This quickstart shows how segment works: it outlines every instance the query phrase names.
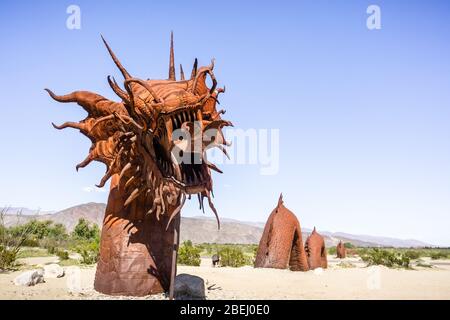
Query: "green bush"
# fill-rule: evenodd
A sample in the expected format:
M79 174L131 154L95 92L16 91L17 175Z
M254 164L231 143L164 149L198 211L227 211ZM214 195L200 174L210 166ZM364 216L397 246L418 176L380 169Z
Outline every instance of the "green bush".
M448 257L447 253L446 253L442 251L435 251L430 254L431 259L435 260L442 259L446 259Z
M335 246L331 246L333 247L329 247L328 250L328 254L331 255L335 255L337 254L337 250Z
M92 224L94 225L90 226L89 222L83 218L80 218L72 233L72 238L76 239L77 240L95 240L100 238L100 232L99 228L97 224Z
M81 256L81 263L91 265L89 264L94 264L98 262L99 256L99 242L97 241L94 241L90 242L86 242L81 244L77 246L76 250Z
M236 246L226 246L228 247L223 247L219 250L218 254L220 258L220 262L222 266L236 267L240 267L246 265L251 265L252 263L252 259L245 255L242 249Z
M352 249L356 247L351 243L349 242L345 242L344 245L344 247L348 249Z
M8 230L8 232L14 240L16 238L20 239L20 235L24 233L27 230L29 230L27 237L23 243L24 246L33 247L47 247L49 242L55 243L56 242L60 242L67 239L68 235L65 228L63 224L57 224L53 225L53 222L49 220L43 221L31 220L24 224L11 227Z
M194 266L200 266L201 260L200 255L201 249L193 245L191 241L189 240L184 242L183 243L179 248L178 253L178 263L185 265Z
M408 250L403 253L410 259L413 260L419 259L421 257L421 253L417 250Z
M406 254L399 252L385 250L377 248L369 249L365 254L361 255L362 260L369 265L383 265L391 268L394 267L410 268L410 258Z
M53 222L49 220L43 221L38 221L34 219L24 224L13 227L10 228L10 231L13 236L18 236L18 235L23 233L23 230L28 229L32 231L28 234L33 238L31 239L39 240L45 238L43 237L48 237L51 227L52 223Z
M33 226L29 225L22 228L18 232L14 232L11 230L17 227L9 228L5 228L4 217L6 215L7 209L5 208L0 211L0 269L3 270L11 268L15 266L15 262L18 256L19 252L24 245L25 242L29 239L31 234L35 231ZM20 212L17 214L19 218Z
M67 260L69 259L69 255L68 251L60 249L56 249L55 252L55 253L59 258L61 260Z
M0 270L4 270L14 266L17 256L18 251L17 251L13 248L0 245Z

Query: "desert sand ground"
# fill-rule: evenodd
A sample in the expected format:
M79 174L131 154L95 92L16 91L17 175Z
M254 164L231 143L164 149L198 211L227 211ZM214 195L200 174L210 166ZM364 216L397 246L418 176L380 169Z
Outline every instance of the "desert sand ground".
M450 261L427 261L433 264L433 268L424 268L416 267L412 270L389 269L385 267L367 267L357 258L348 258L340 261L329 256L329 269L304 272L294 272L287 270L265 269L255 269L249 266L238 268L219 267L213 269L209 259L202 259L201 267L178 266L178 274L185 273L198 276L203 278L207 288L207 299L450 299ZM73 275L68 268L64 277L56 279L48 279L43 283L30 287L15 286L12 281L21 271L0 274L0 299L126 299L130 297L111 297L97 293L93 289L93 283L95 272L95 266L89 267L80 267L80 283L76 287L75 292L70 292L69 288L73 288ZM30 267L58 261L56 257L22 259L22 263ZM142 297L141 299L168 299L163 295ZM343 261L353 264L350 268L338 264Z

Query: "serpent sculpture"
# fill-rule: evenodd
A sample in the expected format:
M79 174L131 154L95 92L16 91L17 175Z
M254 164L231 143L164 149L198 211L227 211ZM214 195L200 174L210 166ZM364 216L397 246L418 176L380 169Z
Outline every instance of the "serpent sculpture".
M296 216L288 209L283 204L282 196L281 194L277 205L270 215L264 229L259 245L255 261L255 267L260 268L273 268L284 269L289 268L294 271L307 271L309 268L302 240L302 236L300 224Z
M346 256L346 250L345 245L341 242L343 241L339 241L338 246L337 244L336 250L337 258L342 259L344 259Z
M208 162L205 151L215 146L227 154L224 147L228 145L222 133L222 127L233 125L229 121L221 120L224 110L217 111L218 97L225 89L217 88L217 81L213 73L214 59L209 66L198 68L196 59L189 79L185 79L183 70L180 64L181 79L176 81L172 33L170 48L169 74L166 80L144 80L134 77L126 70L103 38L104 43L112 59L124 78L124 89L120 88L114 78L107 76L108 83L122 101L114 102L98 94L86 91L77 91L60 96L46 89L50 96L58 102L75 102L87 112L87 117L79 122L67 122L59 126L52 124L57 129L72 128L77 129L91 140L92 144L86 159L76 166L77 170L86 166L94 160L106 164L106 172L97 187L103 187L110 178L110 189L101 236L100 253L94 286L97 291L112 295L132 295L139 296L167 291L173 281L174 243L179 233L180 211L186 199L196 194L199 200L200 208L204 210L203 201L206 198L220 225L211 197L213 190L212 185L211 170L222 172L213 164ZM208 75L212 84L210 88L207 84Z
M327 251L326 251L324 238L317 232L315 226L313 230L307 239L305 243L305 249L307 257L309 268L312 270L318 268L327 268Z

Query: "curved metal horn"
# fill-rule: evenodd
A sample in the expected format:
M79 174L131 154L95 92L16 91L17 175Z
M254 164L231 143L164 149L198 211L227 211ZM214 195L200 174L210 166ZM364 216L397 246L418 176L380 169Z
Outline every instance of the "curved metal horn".
M130 78L125 81L125 83L126 87L129 83L137 83L141 85L143 87L152 95L156 102L161 103L162 101L153 90L150 86L149 84L142 80L137 78Z
M101 36L101 37L106 47L114 62L118 68L121 72L124 78L127 79L131 78L131 76L128 72L122 65L112 50L109 46L105 39L104 39L102 35Z
M130 98L128 94L120 88L114 78L115 77L108 76L107 78L108 82L112 89L124 102L129 104L130 102ZM112 81L111 79L112 77Z
M200 68L197 73L195 77L192 89L192 93L193 91L195 94L196 87L200 76L205 73L209 74L213 83L213 84L209 92L211 94L214 92L217 86L217 81L212 70L213 70L214 66L214 59L212 59L211 62L210 66Z

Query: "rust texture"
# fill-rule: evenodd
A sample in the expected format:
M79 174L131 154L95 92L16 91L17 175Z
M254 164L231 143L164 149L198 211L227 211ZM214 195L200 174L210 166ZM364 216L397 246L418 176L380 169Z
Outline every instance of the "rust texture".
M294 271L308 271L308 265L305 252L303 245L301 229L300 224L296 216L288 209L283 204L282 196L280 195L279 201L277 206L270 215L264 229L262 237L259 244L255 262L255 267L262 268L271 268L284 269L289 268Z
M336 249L337 258L342 259L344 259L346 256L346 249L344 244L340 241L337 246Z
M92 144L87 158L77 165L76 169L85 167L94 160L106 164L106 173L97 186L102 188L111 178L110 191L101 235L100 254L94 285L96 290L110 295L144 295L167 291L170 286L174 233L179 227L176 221L186 198L196 194L202 210L205 197L220 226L215 207L211 201L212 187L211 170L222 172L215 165L207 161L205 150L215 146L227 154L224 147L228 145L223 136L222 128L233 124L220 118L223 110L217 111L218 95L226 90L217 87L217 81L213 72L214 60L210 65L198 68L196 58L189 79L185 79L181 66L181 80L176 80L172 35L171 39L168 80L144 80L134 77L126 70L104 39L104 43L112 59L124 78L122 89L113 77L107 76L108 83L119 98L119 102L112 101L98 94L86 91L77 91L64 95L56 95L51 90L45 89L53 99L61 103L75 102L87 112L87 117L79 122L67 122L61 125L52 125L57 129L72 128L77 129L91 140ZM209 76L211 87L206 84Z
M309 268L312 270L320 267L323 268L327 268L327 253L324 238L317 232L315 226L313 230L307 239L305 243L305 249L307 257Z

